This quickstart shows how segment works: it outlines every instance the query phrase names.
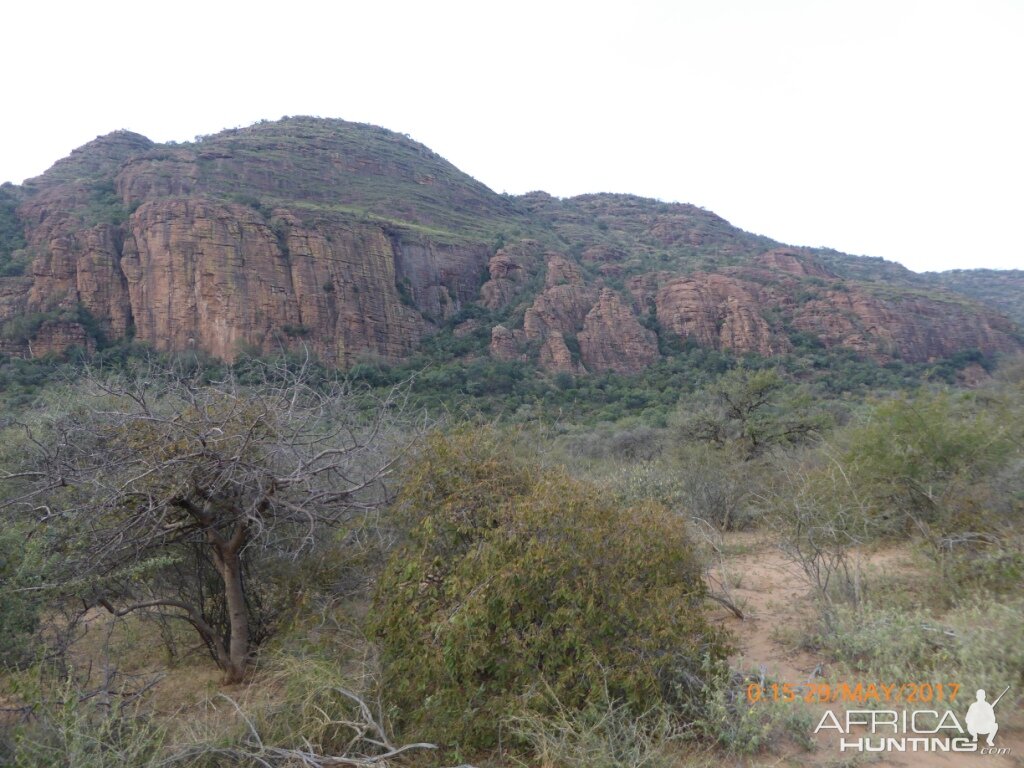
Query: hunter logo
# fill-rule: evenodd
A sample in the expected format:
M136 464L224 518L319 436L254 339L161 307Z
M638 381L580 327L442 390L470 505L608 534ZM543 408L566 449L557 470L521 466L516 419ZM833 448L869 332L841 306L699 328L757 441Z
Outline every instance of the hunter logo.
M992 704L986 703L986 693L983 689L979 689L976 694L976 701L971 704L965 719L968 730L975 742L979 735L987 735L987 746L993 746L993 740L998 730L998 725L995 718L994 707L999 701L1008 689L1008 686Z
M995 707L1009 689L1008 685L993 702L988 703L985 689L977 689L975 698L962 721L953 710L921 709L850 709L838 716L830 710L824 713L813 733L834 730L840 736L839 746L840 752L973 752L983 755L1006 755L1010 749L996 747L994 741L998 728ZM979 736L986 736L985 745L979 745Z

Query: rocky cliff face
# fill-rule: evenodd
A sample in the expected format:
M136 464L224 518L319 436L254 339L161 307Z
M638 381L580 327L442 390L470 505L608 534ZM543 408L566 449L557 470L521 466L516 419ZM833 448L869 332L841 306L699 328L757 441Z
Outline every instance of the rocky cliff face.
M642 326L630 309L615 292L606 288L601 291L599 298L587 314L578 338L582 360L587 369L597 371L613 371L619 373L634 373L650 365L659 358L656 334Z
M382 143L393 150L371 161L360 155L361 127L332 132L317 121L299 121L293 131L264 129L248 137L234 133L191 147L157 148L144 138L122 132L98 139L26 186L29 198L18 210L32 254L28 294L0 305L0 322L25 312L43 316L82 307L110 339L129 333L161 350L199 349L228 360L246 348L268 352L304 344L329 363L348 364L364 356L396 360L409 354L427 332L479 296L480 276L492 249L476 237L424 226L445 224L446 208L423 205L398 222L338 203L374 174L393 174L394 185L428 185L441 199L476 210L482 220L509 215L502 200L419 147L380 129L369 130L369 144ZM53 351L59 343L32 346L33 350ZM416 162L424 160L434 173L420 172ZM309 142L296 141L296 131Z
M893 359L922 362L951 355L961 350L976 349L992 352L1014 352L1020 348L1012 323L996 313L982 312L965 302L904 295L886 296L873 295L861 289L839 284L794 307L792 325L819 338L825 345L846 347L880 360Z
M496 195L419 144L380 128L298 117L235 130L183 145L157 145L136 134L120 131L90 143L21 188L3 187L0 275L0 353L44 355L75 345L87 348L131 334L161 350L199 349L228 360L247 348L268 353L304 345L330 364L347 365L366 357L396 360L411 355L425 336L450 327L455 336L490 328L490 342L477 352L512 362L534 360L547 370L576 374L638 371L656 362L666 344L685 343L769 356L789 352L798 333L881 360L925 361L972 348L991 353L1021 350L1021 330L1003 316L887 263L788 247L739 230L703 209L620 195L591 195L561 201L539 192L517 198Z
M698 345L770 356L787 350L785 339L774 334L761 313L763 299L756 285L727 275L698 273L692 276L670 280L657 291L654 301L656 315L662 327L682 339L693 339Z
M379 226L305 226L285 211L275 220L276 232L255 212L244 207L184 199L144 204L132 217L121 260L137 336L165 350L195 346L228 360L246 346L267 351L305 341L326 361L348 364L366 352L394 360L411 352L422 335L425 325L424 315L403 301L396 286L401 252ZM420 288L430 309L436 309L439 285L416 286L410 282L409 291Z

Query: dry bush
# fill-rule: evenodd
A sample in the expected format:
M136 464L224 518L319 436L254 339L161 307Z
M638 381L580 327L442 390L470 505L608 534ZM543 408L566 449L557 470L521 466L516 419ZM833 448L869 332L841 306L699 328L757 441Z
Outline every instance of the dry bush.
M862 569L857 549L872 539L870 518L847 473L837 461L830 461L816 467L794 466L787 471L788 487L772 500L773 518L777 525L782 549L804 572L816 594L826 606L838 601L859 602L863 597L864 585Z
M522 765L539 765L546 768L670 768L677 763L671 747L684 736L668 711L660 707L638 714L629 706L611 700L605 691L604 696L582 710L565 706L548 690L547 715L529 708L505 721L510 737L517 742L525 745L531 758Z
M733 450L696 444L681 447L673 458L675 478L679 486L681 502L688 516L710 524L723 531L742 529L754 523L757 518L752 506L754 491L760 487L759 478L764 474L762 462L747 462Z

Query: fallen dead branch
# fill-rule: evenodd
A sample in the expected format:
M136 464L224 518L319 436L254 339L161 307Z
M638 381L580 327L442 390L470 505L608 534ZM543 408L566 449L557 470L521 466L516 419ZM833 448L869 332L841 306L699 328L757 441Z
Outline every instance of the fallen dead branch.
M301 747L282 747L265 744L254 723L235 700L223 693L218 696L231 704L239 718L245 723L247 734L242 746L222 747L204 744L191 745L179 751L165 761L166 766L206 757L218 757L250 762L263 768L279 768L285 766L301 766L305 768L330 768L340 766L363 768L387 766L393 758L414 750L436 750L438 745L424 742L399 745L393 743L386 730L374 716L370 708L360 696L343 688L336 687L332 689L352 701L359 710L359 719L331 719L328 723L352 729L353 734L348 746L350 753L339 755L320 755L308 741Z

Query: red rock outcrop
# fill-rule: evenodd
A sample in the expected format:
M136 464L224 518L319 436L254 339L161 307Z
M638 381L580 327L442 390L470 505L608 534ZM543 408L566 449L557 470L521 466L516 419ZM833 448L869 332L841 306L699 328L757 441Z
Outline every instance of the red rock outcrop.
M790 350L793 329L880 360L927 361L974 348L986 354L1021 351L1020 328L993 311L936 289L895 264L781 246L737 229L707 210L624 195L586 195L566 200L535 192L515 199L497 195L409 138L370 126L302 117L227 131L188 145L157 145L136 134L121 131L95 140L2 198L25 232L0 244L0 258L20 269L15 252L34 256L25 276L0 277L0 353L41 354L130 334L163 350L199 349L228 360L247 347L269 352L306 345L328 363L347 365L365 356L397 360L411 354L424 336L448 325L479 354L488 344L481 331L495 322L487 309L505 321L491 330L490 354L498 360L523 360L530 354L548 371L638 371L658 360L658 340L637 318L656 318L662 334L718 349L772 356ZM483 311L461 313L477 303Z
M920 296L895 294L892 298L882 298L852 286L844 286L845 290L830 290L795 307L792 321L795 328L816 335L827 346L843 346L880 360L897 358L911 362L923 362L951 355L961 350L980 349L988 353L1013 352L1019 349L1019 343L1014 339L1012 323L1005 318L959 301Z
M488 267L490 279L480 288L480 303L490 309L498 309L505 306L521 292L527 280L538 268L542 260L543 248L537 241L525 240L502 248L490 259Z
M52 233L48 241L35 243L39 255L31 265L33 283L27 297L27 309L31 312L43 312L57 308L68 308L81 305L96 318L102 320L107 332L116 338L124 335L131 322L131 310L126 280L120 265L120 232L112 225L98 225L87 229L65 233L58 230Z
M26 298L33 286L33 279L30 275L23 277L14 277L0 278L0 321L12 319L25 312Z
M490 345L489 347L490 355L496 359L508 361L515 360L525 360L525 355L521 353L518 342L513 332L501 324L492 328Z
M256 212L238 205L214 204L199 200L169 200L144 204L131 218L131 236L126 240L122 264L131 298L137 338L151 342L160 350L196 347L223 359L233 359L244 345L270 348L276 335L300 325L300 314L292 300L290 268L277 246L276 238Z
M817 261L809 254L797 249L783 247L770 250L758 256L753 260L754 264L770 269L801 277L816 277L826 279L833 279L837 276L831 272Z
M583 329L578 336L582 363L588 371L601 372L633 373L644 369L659 358L657 339L654 333L642 326L629 308L624 305L616 293L608 289L603 289L597 302L586 316Z
M547 335L542 344L539 353L538 362L544 369L552 372L578 374L587 372L584 367L574 360L562 333L557 331L552 331Z
M409 354L424 332L424 319L410 305L412 297L402 298L396 285L396 254L393 242L380 228L371 225L302 227L297 219L284 213L275 221L277 233L253 210L237 205L178 199L144 204L132 217L121 263L132 305L137 337L163 349L201 348L220 358L231 359L246 345L266 351L306 342L328 362L348 363L365 353L393 359ZM406 282L407 295L414 285Z
M196 348L229 360L245 347L269 351L306 343L328 362L346 364L365 353L395 360L411 353L431 321L442 321L476 297L480 265L486 257L485 245L443 246L394 233L371 223L346 223L325 218L309 226L285 209L275 210L271 223L247 206L194 197L158 199L141 205L123 229L104 224L81 229L73 218L41 215L47 224L32 230L32 246L40 254L31 265L32 281L23 308L32 313L81 305L116 339L134 325L135 337L162 350Z
M93 141L24 186L18 211L33 259L31 289L10 307L0 307L0 323L21 312L54 314L66 309L84 310L108 338L129 333L162 349L196 348L230 360L242 347L270 351L306 344L327 362L346 364L365 354L397 360L414 350L422 336L479 298L480 274L493 248L470 236L445 232L473 216L500 222L512 215L505 201L405 136L369 126L301 118L228 131L192 145L159 146L136 134L118 132Z
M573 335L581 328L586 315L596 300L596 290L584 283L579 265L558 254L551 254L548 258L544 289L536 297L531 307L526 310L523 327L528 340L541 340L551 332Z
M655 300L657 318L662 328L684 339L693 339L698 345L744 353L751 352L768 356L788 350L788 342L783 338L775 336L760 312L762 304L759 300L756 286L726 275L700 273L693 276L671 280L658 290Z

